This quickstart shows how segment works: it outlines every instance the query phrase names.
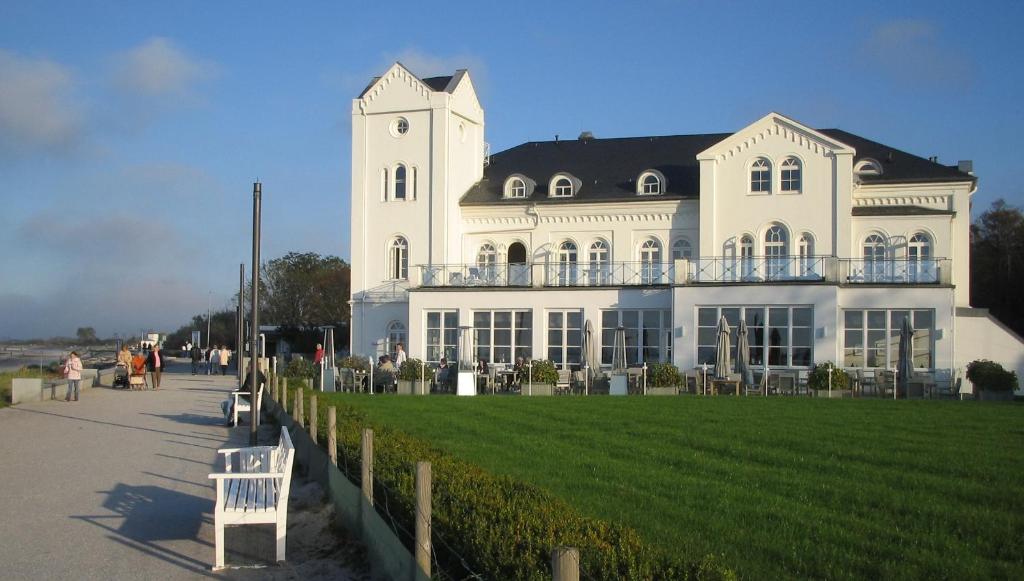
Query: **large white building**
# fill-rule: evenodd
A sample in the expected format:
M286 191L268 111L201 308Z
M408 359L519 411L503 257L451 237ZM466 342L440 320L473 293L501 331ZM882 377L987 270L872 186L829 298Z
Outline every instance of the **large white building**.
M411 356L433 361L454 355L460 326L474 327L476 352L494 363L520 356L549 359L564 367L580 362L583 328L591 324L607 365L615 327L625 327L629 362L672 361L682 369L713 361L715 326L720 316L748 323L753 364L800 368L827 360L849 368L894 368L900 323L909 314L915 331L914 364L943 376L982 356L1024 373L1024 348L1019 338L981 310L970 308L969 201L978 184L968 161L949 167L837 129L814 129L774 112L733 133L600 139L584 134L577 139L527 143L490 155L483 112L468 71L460 70L450 77L419 78L397 62L352 102L352 352L362 354L388 353L402 340Z

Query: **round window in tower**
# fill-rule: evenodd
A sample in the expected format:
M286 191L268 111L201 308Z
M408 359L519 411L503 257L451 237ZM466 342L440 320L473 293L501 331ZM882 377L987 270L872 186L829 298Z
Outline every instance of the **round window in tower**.
M405 135L409 130L409 124L408 120L403 117L399 117L391 123L390 130L393 136L398 137Z

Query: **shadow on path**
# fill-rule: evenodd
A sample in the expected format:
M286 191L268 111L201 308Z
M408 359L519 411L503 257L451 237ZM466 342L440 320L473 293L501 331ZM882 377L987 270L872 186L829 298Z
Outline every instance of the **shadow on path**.
M207 434L199 436L185 433L174 432L124 424L90 419L44 411L32 410L15 406L7 408L15 412L39 414L57 417L71 420L136 430L158 433L167 435L209 440L221 443L225 442L223 437L213 437ZM206 425L218 425L223 422L219 420ZM200 433L192 431L193 434Z
M215 416L191 413L186 412L177 414L161 414L142 412L139 415L149 416L157 418L169 420L174 422L194 425L209 426L224 426L224 421L221 415Z

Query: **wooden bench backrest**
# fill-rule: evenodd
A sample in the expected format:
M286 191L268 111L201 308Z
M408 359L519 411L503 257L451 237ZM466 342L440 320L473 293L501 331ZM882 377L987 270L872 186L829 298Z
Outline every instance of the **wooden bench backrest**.
M285 475L281 480L279 486L279 493L277 509L279 511L287 512L288 497L290 489L290 483L295 451L290 435L287 429L282 427L281 432L279 445L273 451L271 462L271 471L282 473Z

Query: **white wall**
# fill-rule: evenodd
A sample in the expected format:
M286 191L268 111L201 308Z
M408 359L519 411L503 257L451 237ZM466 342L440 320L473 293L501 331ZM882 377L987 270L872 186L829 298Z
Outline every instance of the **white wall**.
M986 359L999 363L1009 370L1016 371L1019 381L1024 382L1024 343L1020 337L998 322L984 309L958 309L955 323L956 327L956 356L957 366L965 370L968 363L980 359ZM970 391L971 384L965 380L963 387L964 391Z

